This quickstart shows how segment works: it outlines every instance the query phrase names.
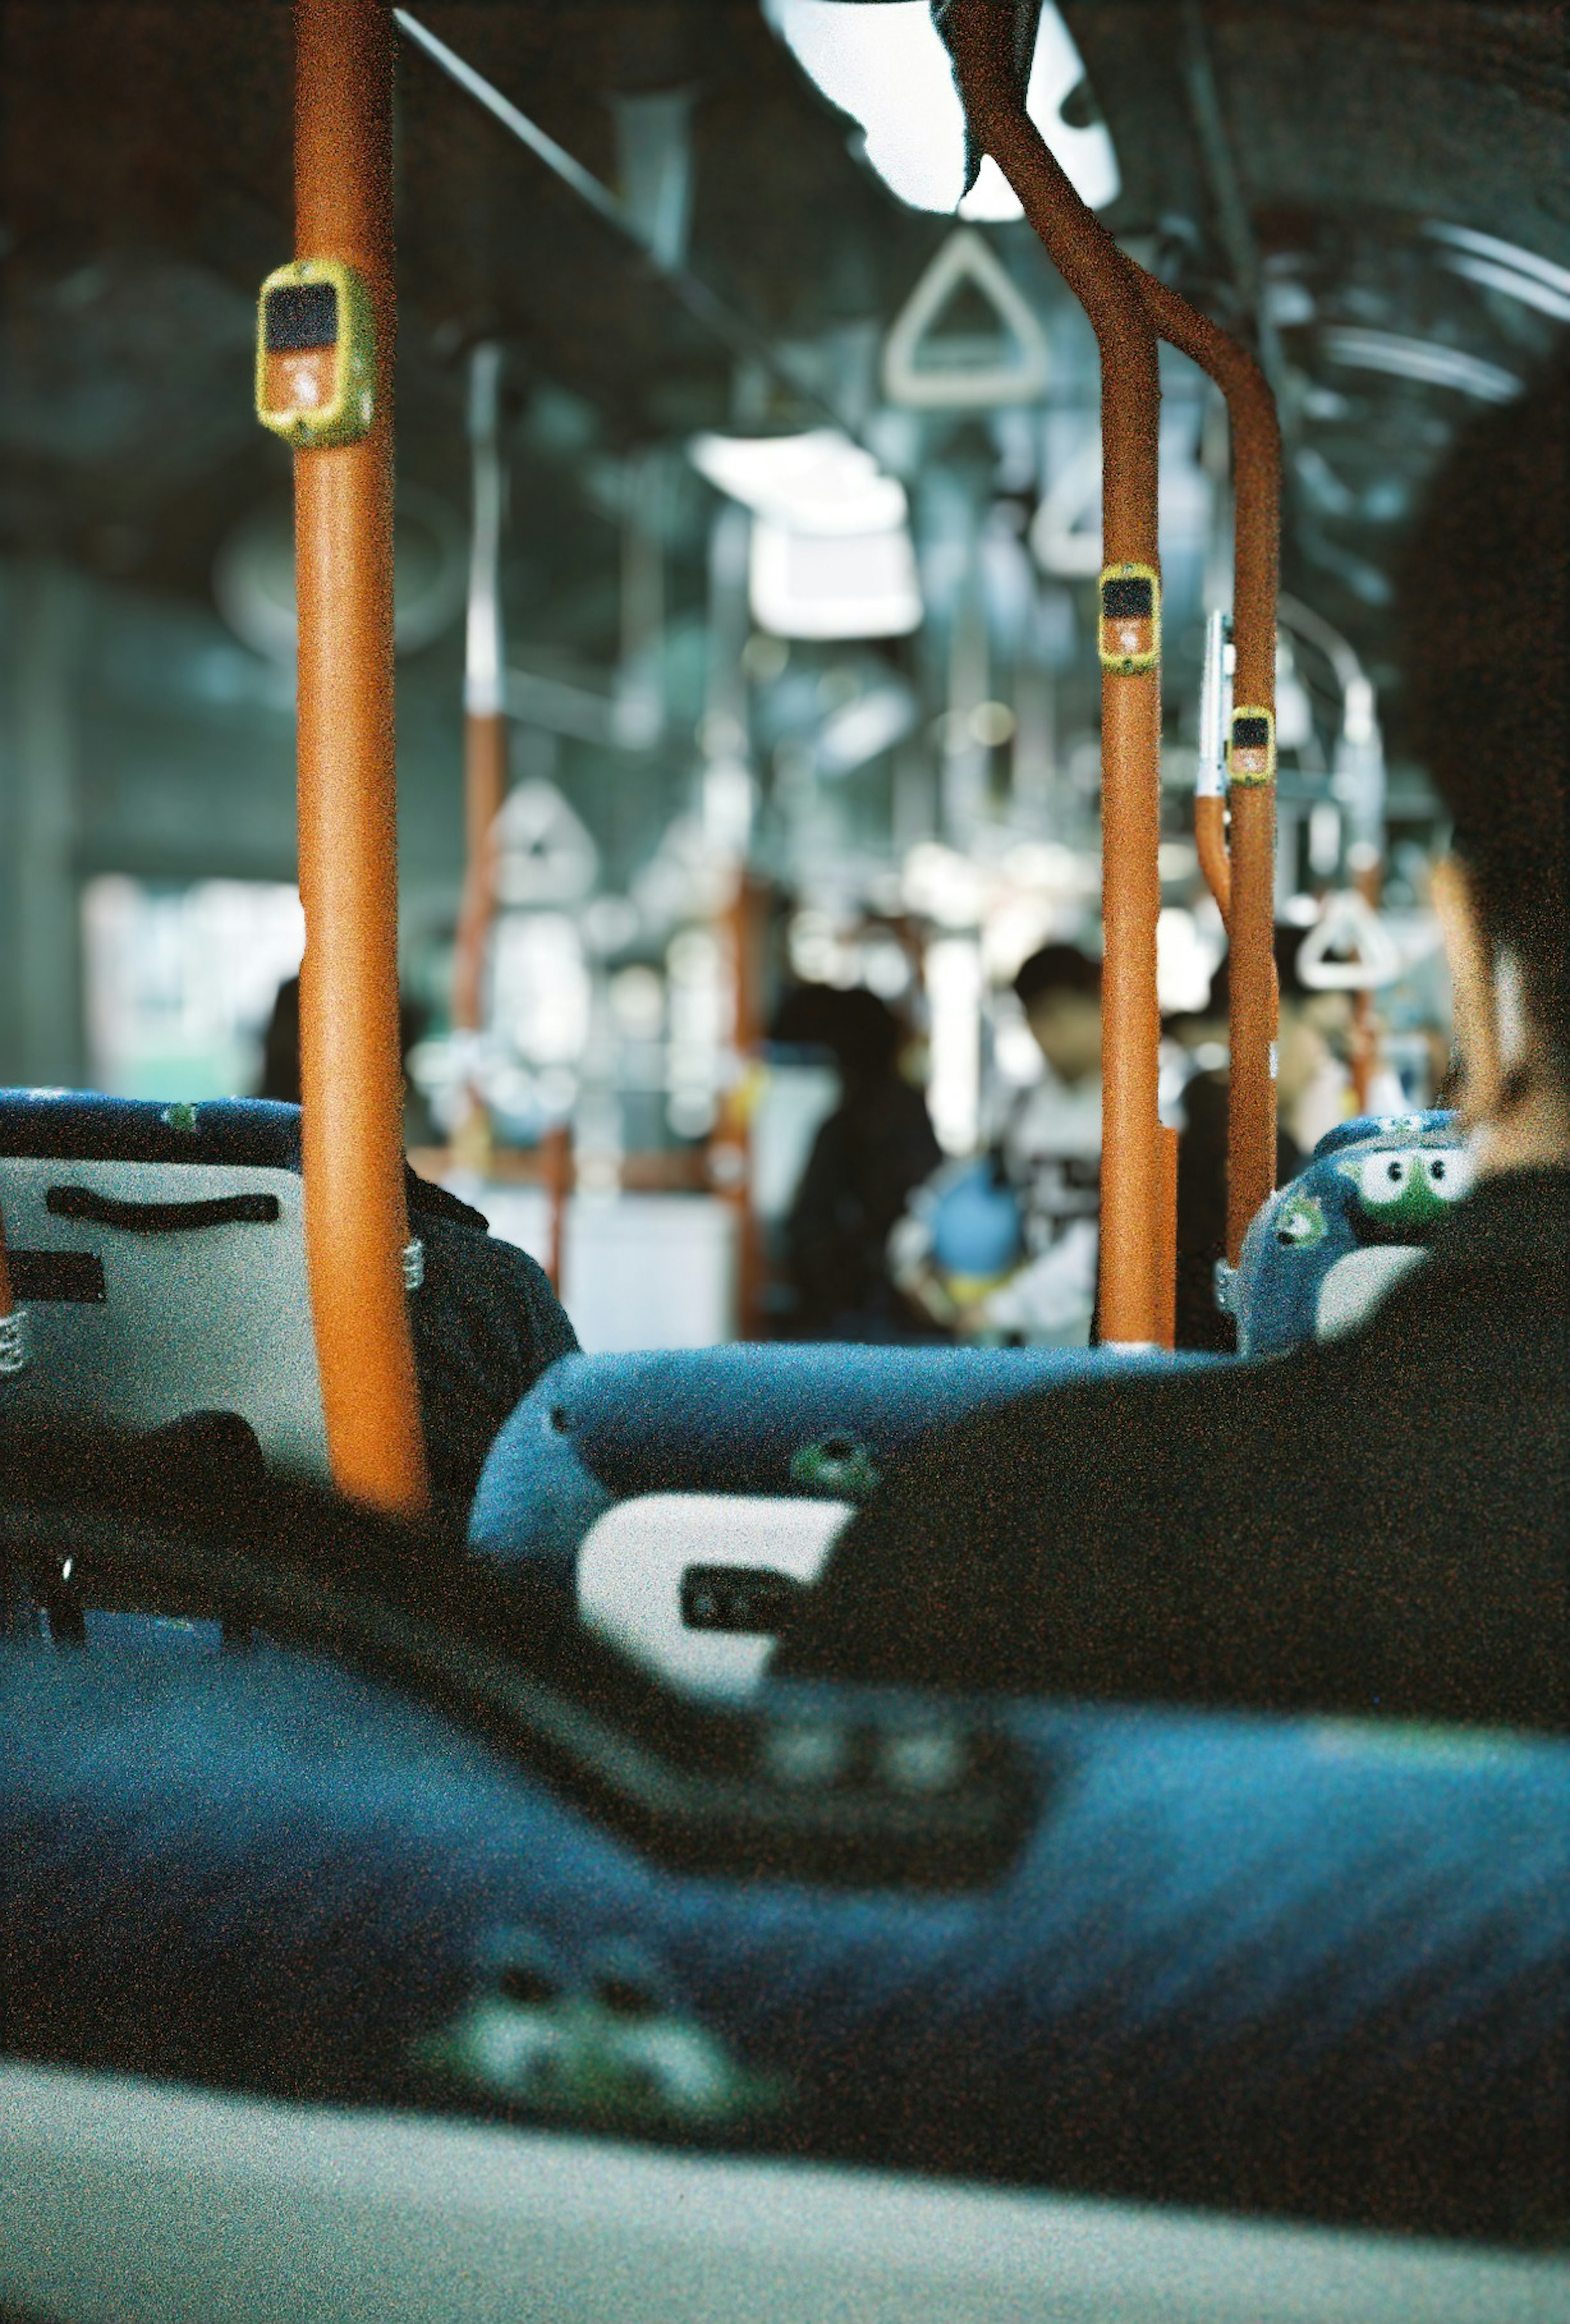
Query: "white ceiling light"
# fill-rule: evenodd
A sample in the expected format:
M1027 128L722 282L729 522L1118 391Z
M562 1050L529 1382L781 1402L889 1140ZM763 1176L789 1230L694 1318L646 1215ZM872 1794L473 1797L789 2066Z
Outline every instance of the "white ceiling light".
M1022 216L1020 205L991 157L984 161L976 184L964 198L964 117L947 51L932 23L927 0L895 0L895 4L869 8L858 0L763 0L765 13L813 80L831 101L862 124L867 159L897 196L913 208L958 214L968 220L1004 222ZM1044 5L1027 92L1027 109L1082 198L1097 210L1115 200L1121 182L1115 152L1104 124L1076 129L1063 122L1059 107L1085 76L1077 51L1055 6Z
M836 429L824 429L796 436L746 439L701 433L688 447L694 465L708 482L764 519L802 533L845 536L888 530L903 525L907 513L906 495L899 481L882 474L873 457Z
M919 626L923 612L912 542L905 525L854 535L804 533L760 518L753 527L749 586L752 613L759 628L778 636L804 640L861 640L907 634Z

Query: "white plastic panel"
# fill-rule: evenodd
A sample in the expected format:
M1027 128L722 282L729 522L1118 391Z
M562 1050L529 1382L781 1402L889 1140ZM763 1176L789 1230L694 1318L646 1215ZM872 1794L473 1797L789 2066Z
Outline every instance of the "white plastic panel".
M306 2108L13 2064L0 2067L0 2297L60 2324L1570 2324L1570 2262L1468 2248L814 2166L680 2155L532 2132L357 2110Z
M1334 1263L1321 1285L1316 1311L1316 1335L1321 1339L1331 1338L1358 1327L1379 1305L1397 1283L1428 1255L1424 1246L1391 1245L1369 1247L1349 1254Z
M651 1494L623 1501L598 1518L577 1552L577 1603L583 1620L632 1657L689 1693L734 1695L748 1693L759 1683L773 1643L771 1637L688 1629L681 1618L680 1589L683 1573L693 1563L771 1568L804 1583L814 1580L853 1510L845 1501L717 1495Z
M329 1471L305 1267L302 1179L291 1170L241 1166L5 1157L0 1162L0 1207L13 1250L92 1254L103 1266L105 1297L101 1304L29 1299L30 1370L0 1386L5 1410L78 1414L137 1431L156 1427L199 1410L236 1411L251 1424L271 1463L327 1478ZM169 1233L146 1233L51 1214L47 1192L56 1185L83 1187L111 1200L138 1204L194 1202L249 1193L272 1194L280 1204L277 1221L229 1223Z

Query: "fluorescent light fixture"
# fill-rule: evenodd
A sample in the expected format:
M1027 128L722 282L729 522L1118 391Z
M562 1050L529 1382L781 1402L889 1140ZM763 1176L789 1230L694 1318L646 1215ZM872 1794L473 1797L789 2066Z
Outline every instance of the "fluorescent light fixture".
M1373 329L1337 327L1323 331L1318 344L1327 359L1350 367L1375 371L1455 389L1486 402L1507 403L1521 393L1521 381L1498 366L1454 348Z
M1473 229L1439 221L1430 221L1421 229L1426 236L1519 277L1526 277L1554 295L1556 304L1543 310L1561 314L1570 312L1570 270L1500 238ZM1510 286L1514 296L1527 295L1519 286Z
M750 570L750 604L757 626L777 636L803 640L862 640L910 633L920 625L923 610L911 539L904 525L854 535L803 533L760 517L753 527Z
M688 447L693 463L708 482L767 521L797 532L819 536L850 536L889 531L903 526L907 513L906 493L897 480L882 474L873 457L836 429L824 429L796 436L746 439L704 433L694 438Z
M964 117L949 60L924 0L902 0L872 8L856 0L763 0L766 14L812 79L830 100L862 125L867 159L897 197L913 208L957 214L968 220L1004 223L1023 215L1018 200L991 157L984 161L976 184L964 198ZM1073 129L1061 119L1060 106L1085 77L1077 51L1056 8L1044 5L1027 92L1027 109L1077 191L1092 208L1103 209L1115 199L1122 185L1115 152L1104 124Z
M833 714L820 730L813 754L818 773L832 779L842 778L891 748L911 731L919 716L916 701L908 688L892 684L875 686Z

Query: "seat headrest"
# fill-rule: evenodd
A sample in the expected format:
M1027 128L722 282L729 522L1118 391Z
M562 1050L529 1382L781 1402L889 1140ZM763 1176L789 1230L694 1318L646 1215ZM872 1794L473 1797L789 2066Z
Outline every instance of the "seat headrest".
M224 1164L300 1170L300 1107L256 1098L164 1103L78 1092L4 1089L0 1091L0 1157L117 1160L169 1164Z

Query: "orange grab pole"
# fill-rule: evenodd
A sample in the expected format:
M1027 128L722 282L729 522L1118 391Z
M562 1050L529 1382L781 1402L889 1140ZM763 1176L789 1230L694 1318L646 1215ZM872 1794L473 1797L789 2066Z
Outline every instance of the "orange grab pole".
M494 826L506 794L507 733L502 713L466 711L465 718L465 790L466 868L457 929L451 1017L456 1029L477 1032L482 1023L483 977L485 941L494 912Z
M1226 799L1218 796L1199 796L1195 803L1195 831L1199 866L1208 890L1218 907L1224 927L1231 937L1231 862L1226 838Z
M568 1202L573 1177L573 1158L570 1124L560 1121L545 1130L540 1143L542 1171L548 1207L546 1273L553 1291L560 1297L563 1285Z
M391 218L392 24L383 0L296 0L296 254L347 262L371 288L375 331L374 421L362 441L297 451L294 457L299 639L298 782L300 888L308 933L301 977L302 1126L308 1268L328 1445L336 1481L347 1495L394 1512L413 1513L427 1505L428 1487L402 1253L409 1235L402 1174L402 1080L398 1026L396 830L392 666L392 357L395 315Z
M1109 1343L1158 1342L1164 1272L1160 1252L1162 1162L1158 1107L1159 1015L1156 982L1156 931L1159 910L1160 681L1159 663L1124 674L1103 662L1104 1099L1100 1331ZM986 0L951 0L943 22L973 134L1002 169L1045 249L1091 321L1100 351L1104 567L1139 567L1159 580L1157 505L1159 390L1155 332L1141 294L1116 244L1076 192L1026 113L1012 71L1012 12Z
M1274 1186L1276 1168L1276 1085L1270 1059L1277 1033L1277 989L1273 953L1275 793L1274 710L1280 484L1280 437L1273 393L1258 364L1239 344L1156 278L1125 259L1159 335L1205 370L1225 396L1231 425L1234 466L1233 713L1264 714L1269 724L1269 745L1232 766L1227 800L1196 800L1196 837L1203 870L1228 930L1231 954L1230 1082L1227 1235L1229 1259L1236 1265L1246 1228ZM1224 830L1226 809L1231 808L1230 863Z

